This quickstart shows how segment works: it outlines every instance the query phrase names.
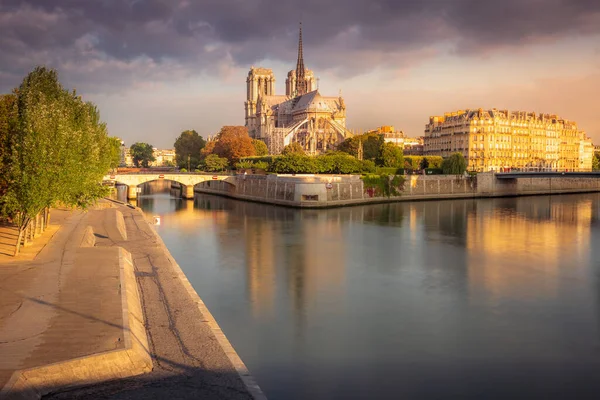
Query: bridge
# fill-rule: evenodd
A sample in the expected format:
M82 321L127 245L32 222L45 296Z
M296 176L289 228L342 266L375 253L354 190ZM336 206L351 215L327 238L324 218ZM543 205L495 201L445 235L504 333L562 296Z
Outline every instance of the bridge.
M107 175L103 178L103 182L111 182L115 184L127 185L127 199L135 199L137 196L137 186L147 182L162 180L167 180L176 182L182 185L182 197L189 199L194 199L194 186L200 183L208 181L224 181L232 185L236 186L236 176L227 174L187 173L169 173L146 172L142 173L127 173Z
M551 178L566 177L564 178L575 177L600 178L600 171L588 172L553 172L549 171L531 172L518 172L495 173L495 177L498 179L507 179L530 178Z

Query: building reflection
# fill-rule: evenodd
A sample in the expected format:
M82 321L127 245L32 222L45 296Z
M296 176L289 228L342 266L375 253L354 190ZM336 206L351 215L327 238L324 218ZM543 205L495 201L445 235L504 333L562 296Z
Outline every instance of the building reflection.
M590 229L593 218L593 199L560 197L543 196L487 200L478 202L477 213L470 215L467 221L467 236L468 272L471 288L485 289L496 296L553 296L564 279L561 275L570 273L563 268L569 264L574 270L580 267L569 262L573 258L586 258L590 243Z

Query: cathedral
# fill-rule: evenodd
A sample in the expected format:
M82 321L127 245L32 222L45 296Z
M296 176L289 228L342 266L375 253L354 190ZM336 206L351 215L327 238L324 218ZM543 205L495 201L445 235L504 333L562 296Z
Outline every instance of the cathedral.
M275 95L275 79L272 69L251 67L247 79L247 99L245 103L245 124L251 137L262 140L267 144L270 154L280 154L284 146L297 142L302 146L307 154L317 154L332 150L346 138L353 136L346 128L346 107L342 97L326 97L321 95L315 85L314 73L304 67L302 37L302 27L300 26L297 64L295 69L287 74L285 95Z

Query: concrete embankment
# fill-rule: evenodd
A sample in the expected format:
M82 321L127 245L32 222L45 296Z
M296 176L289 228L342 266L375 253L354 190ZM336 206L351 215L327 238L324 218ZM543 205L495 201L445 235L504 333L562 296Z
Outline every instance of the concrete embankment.
M0 298L0 371L2 398L32 399L40 397L62 399L83 398L153 398L260 399L264 396L171 255L139 210L120 204L105 202L106 209L93 210L87 213L76 212L34 262L18 266L10 264L11 271L0 268L0 278L6 277L0 288L10 290L11 296Z
M376 190L366 187L358 175L239 175L225 181L211 181L196 185L195 192L220 195L238 199L302 208L321 208L389 202L440 199L475 198L576 193L600 191L600 177L572 176L567 175L531 177L527 176L511 179L498 179L494 173L483 173L473 177L442 175L410 175L405 177L398 196L387 197L378 195Z

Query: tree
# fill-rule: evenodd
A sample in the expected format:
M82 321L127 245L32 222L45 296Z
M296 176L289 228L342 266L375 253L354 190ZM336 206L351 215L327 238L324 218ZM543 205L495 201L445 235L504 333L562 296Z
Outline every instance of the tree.
M363 159L366 160L376 161L379 157L384 142L384 138L382 134L378 134L373 132L369 132L364 134L345 139L338 147L338 150L352 155L358 157L359 142L362 142L363 150Z
M269 154L269 151L267 145L262 140L256 139L252 139L252 143L254 147L256 156L264 156Z
M17 117L17 109L16 104L17 97L13 94L7 95L0 95L0 197L5 194L8 186L8 177L10 161L10 142L11 136L14 131Z
M592 160L592 170L595 171L599 171L600 169L600 152L595 152L593 157Z
M84 207L108 192L100 183L103 175L108 172L111 162L111 150L105 124L101 122L98 110L92 103L84 102L74 91L70 92L62 87L55 70L38 67L27 75L15 93L16 97L12 110L16 113L9 118L10 141L5 149L6 153L3 158L9 162L4 166L7 185L5 193L0 199L1 212L17 224L19 232L15 254L18 254L23 235L41 212L59 203L69 206Z
M462 153L456 152L446 159L444 161L442 164L443 173L448 174L461 175L466 171L467 165L466 161Z
M145 168L149 167L149 163L155 161L155 158L153 154L153 146L147 143L135 142L130 148L131 155L135 166L140 168L140 165Z
M284 155L296 154L301 155L305 155L305 152L303 148L300 144L296 142L293 142L283 148L282 153Z
M194 130L187 130L182 132L176 140L174 144L176 159L176 163L180 168L184 167L188 168L188 163L191 170L195 169L201 164L201 150L205 147L206 143L204 139Z
M399 168L404 165L404 161L403 150L395 144L391 143L384 142L381 147L380 152L378 159L378 165L385 167L392 167Z
M222 171L226 169L229 163L227 159L219 156L215 154L211 154L206 157L204 161L205 165L207 171L215 172L218 171Z
M227 158L230 163L236 163L241 157L255 156L255 149L249 136L247 130L244 126L224 126L217 136L217 140L214 147L213 153L221 157Z
M121 139L114 137L109 137L108 140L109 157L110 163L110 169L116 168L120 165L121 161Z
M215 145L216 145L216 141L212 140L214 141L211 141L207 142L203 149L202 149L200 153L201 159L204 159L209 155L213 153Z
M420 162L420 168L421 170L425 170L425 169L429 168L429 161L427 157L423 157Z

